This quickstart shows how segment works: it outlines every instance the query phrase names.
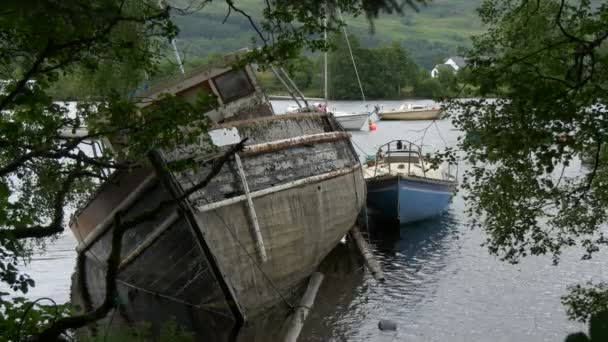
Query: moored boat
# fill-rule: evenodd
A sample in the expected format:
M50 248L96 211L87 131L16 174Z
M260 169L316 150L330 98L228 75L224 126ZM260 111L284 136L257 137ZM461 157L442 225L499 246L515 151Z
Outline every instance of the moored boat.
M441 108L432 106L424 105L417 105L415 104L407 103L402 105L398 108L389 110L382 111L378 114L382 120L431 120L440 119L442 111Z
M370 117L370 114L366 113L350 113L331 110L330 111L331 114L343 129L348 130L361 130L364 128ZM301 108L297 107L297 105L289 105L287 109L287 113L296 113L311 112L326 113L327 109L326 104L320 103Z
M451 164L443 165L436 169L431 168L425 161L420 147L408 141L402 140L393 140L381 146L373 159L368 160L363 167L364 176L367 184L367 206L387 218L396 220L401 224L423 220L440 214L448 205L457 185L457 167Z
M255 79L255 74L250 65L236 70L230 66L233 59L226 56L224 64L199 68L174 81L151 89L139 96L145 98L144 107L168 93L189 98L204 90L216 96L220 106L204 114L216 124L209 135L217 149L213 154L205 143L185 146L175 151L153 151L149 166L117 171L72 218L70 227L78 240L79 263L73 286L73 300L84 308L97 307L104 300L106 268L104 262L107 258L113 230L112 220L117 211L126 217L133 217L166 201L176 201L163 209L161 218L143 223L127 231L123 237L121 261L116 279L120 306L112 315L111 322L150 322L155 330L172 318L196 334L196 340L212 339L218 332L206 320L209 314L225 318L237 326L290 299L325 257L354 224L365 199L364 181L360 165L347 133L342 131L332 116L322 113L299 113L275 115ZM182 194L206 178L214 162L225 150L247 137L243 151L230 158L217 175L203 188L182 199ZM164 164L184 159L194 160L198 167L179 172L168 170Z
M336 121L346 130L362 130L368 122L369 118L369 113L347 113L343 112L333 111L332 113Z

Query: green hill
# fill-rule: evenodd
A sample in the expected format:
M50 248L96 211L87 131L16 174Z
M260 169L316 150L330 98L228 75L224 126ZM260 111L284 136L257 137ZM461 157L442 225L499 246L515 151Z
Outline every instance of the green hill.
M400 41L418 64L427 68L431 68L446 57L457 53L459 47L466 47L470 42L470 36L483 32L475 11L481 0L436 0L425 6L421 6L418 13L408 8L405 15L383 15L374 23L376 31L372 33L370 24L364 17L356 18L346 18L349 33L357 36L364 46L371 47L395 40ZM180 34L177 40L180 51L185 54L185 59L203 58L212 53L220 53L251 46L254 33L246 19L237 13L232 13L225 23L222 23L227 12L226 6L222 3L210 3L200 10L184 16L175 16L174 20L180 28ZM257 19L261 18L262 0L240 0L235 4Z

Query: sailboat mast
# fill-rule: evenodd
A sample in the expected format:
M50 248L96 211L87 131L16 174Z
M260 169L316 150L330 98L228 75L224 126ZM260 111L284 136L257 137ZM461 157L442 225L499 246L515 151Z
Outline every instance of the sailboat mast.
M177 48L176 43L174 38L171 39L171 43L176 59L176 61L180 70L183 76L185 72L181 58L181 57ZM162 10L164 6L164 0L159 0L158 3L159 8Z
M346 26L343 26L343 30L345 39L349 52L355 73L356 77L360 90L363 102L367 101L366 100L361 81L356 64L352 50L348 36L347 29L346 31ZM340 9L338 7L337 11L341 22L344 22Z
M328 55L327 51L324 51L324 73L323 71L324 79L324 95L325 103L327 106L328 98ZM327 46L327 12L324 21L324 39Z

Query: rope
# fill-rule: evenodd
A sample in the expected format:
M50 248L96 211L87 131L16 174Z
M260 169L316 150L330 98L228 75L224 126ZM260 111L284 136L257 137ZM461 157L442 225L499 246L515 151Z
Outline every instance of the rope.
M434 125L439 136L443 142L445 147L447 147L447 142L442 135L440 130L438 126L436 121L432 121L434 122Z
M366 102L366 100L362 85L357 68L352 51L345 25L344 27L343 25L343 29L345 37L345 38L349 52L356 76L361 93L363 102ZM340 21L344 22L340 9L338 7L338 12L340 19Z
M134 289L139 291L144 292L153 296L158 297L178 303L184 305L197 309L205 310L211 313L217 314L225 317L232 318L233 316L225 314L226 313L211 309L207 307L202 304L196 304L181 300L181 299L177 298L157 292L149 290L121 280L117 280L117 282Z
M372 155L367 154L364 149L359 146L352 138L351 141L353 144L362 154L364 156L367 158L368 157L372 157Z

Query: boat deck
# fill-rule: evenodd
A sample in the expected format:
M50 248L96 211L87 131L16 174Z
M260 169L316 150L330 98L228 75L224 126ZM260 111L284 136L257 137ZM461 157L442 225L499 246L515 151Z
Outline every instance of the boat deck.
M426 178L435 181L451 181L447 177L447 175L445 171L441 169L432 169L427 165L425 169L420 163L409 163L405 161L403 162L391 162L389 167L389 163L380 162L376 165L372 165L370 166L366 165L362 168L364 177L366 180L368 179L389 176L400 176L405 177Z

